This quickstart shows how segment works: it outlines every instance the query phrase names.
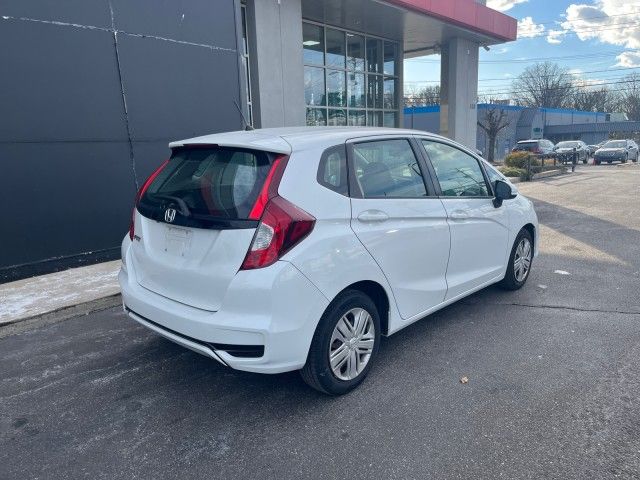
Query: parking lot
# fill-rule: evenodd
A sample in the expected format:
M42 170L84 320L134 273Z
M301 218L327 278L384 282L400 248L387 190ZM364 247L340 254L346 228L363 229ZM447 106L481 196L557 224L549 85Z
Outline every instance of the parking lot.
M578 165L576 173L518 185L535 203L541 225L540 253L526 287L514 293L490 287L409 327L383 342L377 363L363 386L346 396L332 399L307 388L296 373L266 376L233 371L159 337L126 318L119 307L0 338L0 479L48 478L404 478L640 478L640 166Z

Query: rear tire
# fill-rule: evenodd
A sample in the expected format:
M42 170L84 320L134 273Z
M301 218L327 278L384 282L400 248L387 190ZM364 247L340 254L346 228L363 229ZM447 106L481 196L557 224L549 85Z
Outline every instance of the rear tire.
M347 290L334 299L326 309L316 329L305 366L300 370L303 380L314 389L329 395L343 395L356 388L366 378L377 355L380 341L381 325L379 314L374 302L365 294L356 290ZM333 365L330 360L330 355L335 358ZM358 330L358 324L364 328Z
M600 165L602 163L598 160L594 160L594 164L596 165Z
M530 232L526 229L522 229L518 234L514 242L510 256L507 270L504 278L499 284L500 287L509 290L518 290L525 284L529 276L533 260L534 247L533 244L533 239Z

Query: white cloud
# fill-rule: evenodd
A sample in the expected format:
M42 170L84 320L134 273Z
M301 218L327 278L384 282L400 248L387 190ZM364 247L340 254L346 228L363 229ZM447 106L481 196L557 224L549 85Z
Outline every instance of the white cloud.
M552 29L548 31L548 34L546 38L548 43L553 44L558 44L562 43L563 38L566 32L562 30L554 30Z
M510 9L517 4L524 3L528 2L528 0L487 0L487 6L494 9L501 11L506 11Z
M637 3L633 3L626 0L600 0L591 4L571 4L566 10L566 20L560 24L565 32L574 32L581 41L594 39L603 43L621 46L631 49L640 49L640 9Z
M626 67L631 68L640 67L640 51L626 51L616 57L618 61L617 66Z
M518 21L517 30L518 28L518 38L526 38L535 37L541 35L545 31L545 27L543 25L537 24L533 21L532 17L528 16Z

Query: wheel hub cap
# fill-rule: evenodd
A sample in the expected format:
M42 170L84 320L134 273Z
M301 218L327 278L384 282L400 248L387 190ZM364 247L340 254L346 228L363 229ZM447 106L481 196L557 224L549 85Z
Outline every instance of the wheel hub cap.
M357 377L364 369L370 360L375 341L375 329L373 319L367 311L361 308L354 308L345 313L336 324L329 345L329 362L333 373L339 380L351 380Z
M522 282L527 276L529 272L531 264L532 254L531 242L527 238L523 238L518 245L514 258L514 274L517 281Z

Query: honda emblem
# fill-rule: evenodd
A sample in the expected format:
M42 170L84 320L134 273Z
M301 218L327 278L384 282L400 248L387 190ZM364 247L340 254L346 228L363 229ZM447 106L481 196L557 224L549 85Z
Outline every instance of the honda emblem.
M173 208L169 208L165 211L164 218L167 223L172 223L175 219L176 213L177 213L175 209Z

